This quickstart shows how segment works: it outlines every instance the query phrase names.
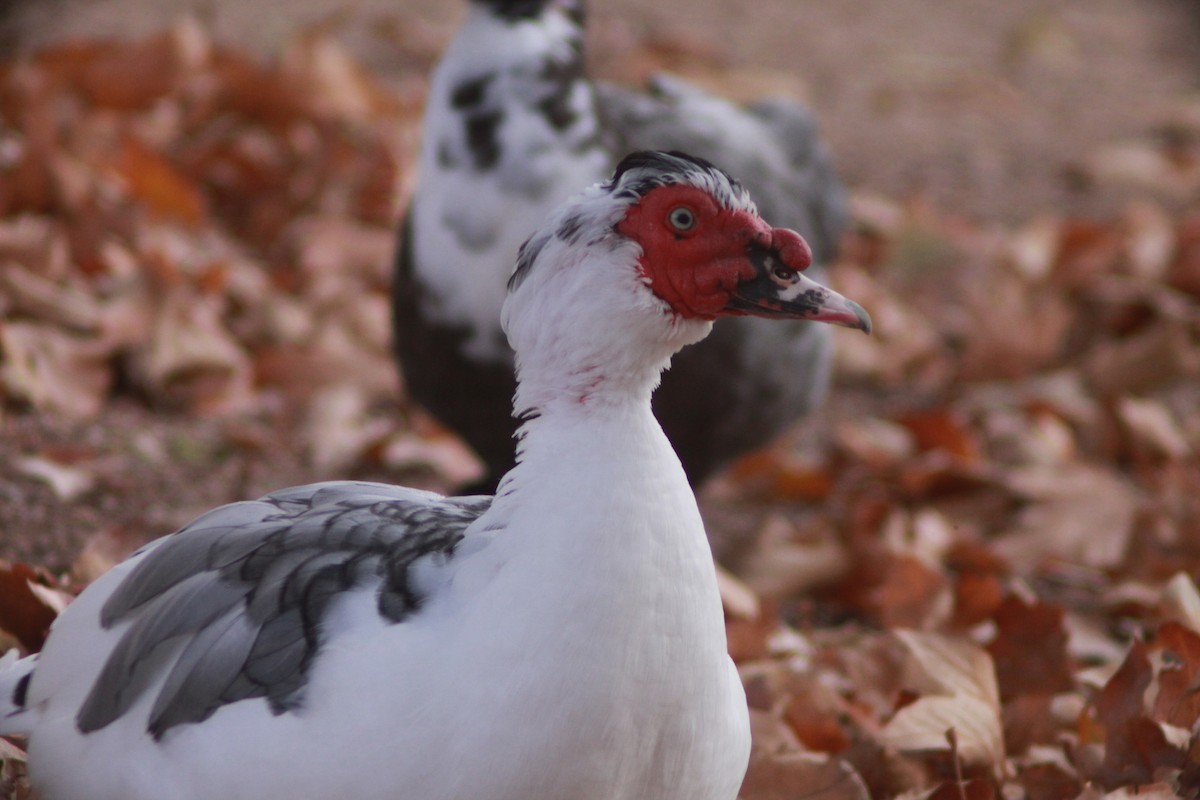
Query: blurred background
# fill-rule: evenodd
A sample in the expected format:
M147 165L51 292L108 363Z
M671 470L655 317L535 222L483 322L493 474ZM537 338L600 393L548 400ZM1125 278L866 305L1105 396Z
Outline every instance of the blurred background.
M1194 94L1200 81L1200 10L1194 0L1017 0L1000 4L986 0L855 0L837 3L767 0L748 4L718 0L615 1L592 4L589 42L595 74L634 81L648 70L633 44L652 44L685 72L734 73L744 94L776 89L802 93L815 107L848 182L893 194L921 193L959 211L1012 221L1042 211L1112 212L1129 196L1127 183L1153 182L1153 177L1132 175L1123 146L1154 143L1196 133ZM300 30L326 25L364 65L393 82L430 63L464 15L465 3L389 0L261 2L162 0L7 0L7 39L16 53L74 37L137 36L160 30L184 11L198 15L218 38L264 53L278 52Z
M727 576L725 597L730 642L754 709L756 760L743 797L768 800L831 781L857 800L939 788L939 797L1095 798L1140 783L1167 797L1200 793L1200 591L1200 91L1200 4L1195 0L758 0L593 0L587 37L592 74L630 84L667 70L738 100L786 94L810 103L851 193L852 223L831 281L873 314L875 335L840 334L836 387L824 411L704 486L700 504ZM451 490L479 476L472 454L406 400L391 361L387 300L398 216L412 187L427 74L465 15L465 2L0 0L0 639L35 646L60 603L131 550L215 505L314 480L355 477ZM0 796L20 796L10 772L0 751ZM946 742L947 713L960 731L959 745ZM914 658L925 678L908 681Z

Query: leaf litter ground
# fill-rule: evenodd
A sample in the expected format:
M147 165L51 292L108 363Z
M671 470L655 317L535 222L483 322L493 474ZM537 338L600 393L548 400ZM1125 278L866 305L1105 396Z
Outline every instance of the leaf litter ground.
M964 219L928 203L860 191L835 282L873 312L875 337L840 336L840 389L822 417L711 482L701 498L722 558L730 645L746 683L756 743L743 798L824 797L1070 798L1195 796L1200 788L1200 415L1200 115L1183 103L1179 138L1141 145L1139 174L1170 183L1104 219L1043 215L1001 227ZM52 617L80 588L142 541L172 529L207 507L313 479L359 476L449 489L473 478L478 466L455 440L405 403L388 358L387 287L394 217L408 189L424 85L418 76L385 87L320 32L302 35L270 63L213 41L203 26L185 19L163 33L133 42L75 41L0 67L0 518L7 560L0 571L0 630L5 646L36 650ZM704 49L638 41L643 65L706 74ZM0 792L25 797L19 746L0 749Z

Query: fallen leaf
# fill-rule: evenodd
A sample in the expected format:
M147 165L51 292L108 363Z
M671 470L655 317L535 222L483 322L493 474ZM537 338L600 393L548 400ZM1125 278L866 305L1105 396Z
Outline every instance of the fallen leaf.
M1179 572L1164 586L1161 601L1165 618L1178 622L1196 633L1200 633L1200 592L1187 573Z
M48 325L19 322L0 322L0 346L3 352L3 360L0 364L0 381L9 395L29 403L36 408L56 411L75 418L94 416L98 411L112 384L109 362L112 354L109 346L96 340L80 338Z
M758 617L761 610L759 600L753 591L737 577L717 563L716 568L717 582L723 608L727 617L735 617L745 619L753 619Z
M1103 774L1096 776L1108 786L1114 787L1124 783L1145 784L1150 782L1157 768L1182 768L1186 755L1171 745L1160 727L1147 716L1145 695L1154 678L1147 645L1140 641L1134 641L1123 664L1104 687L1096 703L1096 713L1104 727L1105 737Z
M995 544L997 552L1023 572L1034 571L1043 560L1051 557L1101 568L1118 565L1127 551L1139 502L1139 494L1129 481L1114 470L1077 463L1050 467L1038 466L1011 470L1006 477L1006 483L1015 494L1026 499L1027 507L1019 513L1012 528Z
M950 751L947 733L953 730L959 757L968 765L987 765L998 771L1006 756L1000 716L1000 700L992 660L984 650L969 642L933 634L902 630L895 633L908 649L911 656L908 684L921 695L916 701L900 709L882 730L882 739L888 745L904 751Z
M251 363L243 345L232 336L223 318L225 304L220 297L200 294L183 285L172 288L155 308L150 340L135 352L132 360L136 377L153 396L167 403L206 413L227 413L252 406Z
M752 759L738 797L742 800L793 800L799 796L809 800L869 800L870 796L862 779L850 765L838 759L825 755L795 752L776 755L760 755Z
M1157 458L1166 458L1178 460L1186 459L1194 453L1179 422L1165 405L1151 399L1123 397L1118 400L1116 410L1130 440L1135 453L1145 453Z
M1073 688L1073 665L1067 650L1068 636L1063 624L1064 610L1049 603L1035 601L1028 603L1015 595L1009 595L995 612L996 635L986 648L992 658L1002 697L1008 699L1029 694L1049 696Z
M13 465L19 472L42 481L49 485L60 500L69 502L92 489L95 485L96 475L92 470L84 467L61 463L49 458L37 456L29 456L15 459Z
M1152 710L1153 719L1191 731L1200 716L1200 634L1175 622L1167 622L1157 630L1152 649L1161 655L1161 664L1158 671L1158 689Z
M885 628L904 626L931 628L950 617L952 609L952 599L949 583L944 574L913 555L892 555L877 566L881 572L881 582L870 589L865 598L866 605Z
M207 212L205 200L197 186L164 155L131 135L123 139L117 169L128 185L130 192L154 214L179 221L189 225L198 225L204 218Z
M49 595L35 591L33 587L46 588L46 577L27 565L0 560L0 628L13 635L27 652L37 652L41 647L52 623L65 603L56 595Z

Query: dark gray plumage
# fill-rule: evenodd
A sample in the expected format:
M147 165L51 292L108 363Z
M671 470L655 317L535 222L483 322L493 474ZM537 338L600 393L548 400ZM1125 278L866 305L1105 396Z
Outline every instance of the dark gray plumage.
M103 627L128 624L78 714L78 727L85 732L100 729L124 714L165 670L170 670L152 705L148 730L157 738L176 724L202 721L222 705L249 698L265 698L277 714L301 705L309 666L321 645L320 625L331 601L340 593L376 581L379 614L396 624L421 607L422 596L409 571L418 558L451 558L467 527L489 507L492 497L447 498L407 488L360 482L335 482L298 487L216 509L151 547L112 593L100 612Z
M480 296L491 275L520 277L548 239L532 240L518 256L518 245L567 194L603 178L625 153L638 150L678 150L706 159L736 177L751 193L767 223L797 230L811 245L816 265L809 273L822 282L822 267L833 260L847 218L845 194L809 109L791 100L768 100L744 108L669 76L654 79L647 91L590 81L583 70L583 0L473 0L471 15L434 74L427 111L421 179L401 232L393 289L393 318L396 354L409 396L462 436L486 463L493 482L513 465L515 424L508 412L515 385L512 362L499 327L501 293L493 292L494 304L460 301ZM677 354L653 400L654 410L694 486L743 453L762 446L820 403L829 387L833 339L828 326L738 318L718 320L710 338ZM575 233L569 219L553 234L568 241Z

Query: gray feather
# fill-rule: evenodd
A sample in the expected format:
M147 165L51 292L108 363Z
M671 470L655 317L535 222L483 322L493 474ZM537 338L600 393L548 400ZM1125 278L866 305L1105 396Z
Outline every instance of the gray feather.
M174 664L151 709L149 731L157 736L177 723L207 719L221 704L221 698L240 672L255 640L255 629L244 616L235 609L197 634L188 644Z
M101 670L76 719L81 732L100 729L125 714L153 683L166 674L151 707L148 730L157 738L176 725L203 720L224 704L252 698L265 698L274 713L301 707L309 669L321 646L321 626L330 604L339 594L372 581L377 584L379 613L390 622L400 622L419 608L424 598L408 578L411 565L422 557L450 558L468 525L490 507L491 497L442 498L430 493L379 484L340 482L291 488L260 499L218 508L142 552L140 559L100 609L103 627L127 626Z

